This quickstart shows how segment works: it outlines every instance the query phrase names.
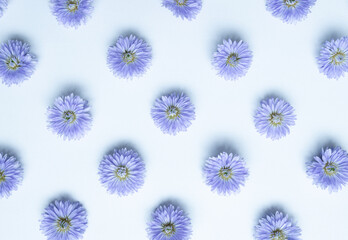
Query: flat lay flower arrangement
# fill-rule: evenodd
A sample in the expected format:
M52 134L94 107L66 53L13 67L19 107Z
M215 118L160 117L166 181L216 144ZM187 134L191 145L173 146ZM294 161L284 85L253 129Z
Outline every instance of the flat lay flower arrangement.
M334 20L331 29L321 24L335 18L347 20L348 4L338 0L330 5L342 14L323 15L327 6L320 7L322 0L265 0L252 10L261 20L251 16L245 4L234 10L235 15L219 8L222 19L235 19L230 25L209 10L219 4L238 7L238 2L190 0L164 0L138 3L84 0L51 0L41 3L29 3L0 0L0 76L2 84L0 88L1 116L0 141L0 233L4 240L19 239L75 240L82 239L140 239L163 240L216 239L294 240L305 239L346 239L348 232L345 228L348 173L347 105L348 32L339 31ZM26 22L28 16L20 18L22 12L30 15L29 6L41 10ZM312 43L312 50L302 47L301 42ZM206 31L213 35L216 28L215 36L209 42ZM310 39L320 33L320 39Z

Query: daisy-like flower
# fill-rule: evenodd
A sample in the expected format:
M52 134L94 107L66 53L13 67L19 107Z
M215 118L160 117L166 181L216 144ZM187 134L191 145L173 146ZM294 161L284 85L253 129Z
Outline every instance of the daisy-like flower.
M30 48L29 44L23 42L18 40L10 40L1 44L0 49L0 75L3 83L9 86L13 84L18 84L30 78L34 72L36 63L36 60L33 55L30 54Z
M113 154L106 155L101 162L99 168L100 181L105 188L112 194L116 193L120 196L124 196L138 191L138 189L142 187L144 183L145 173L145 165L139 156L134 150L130 149L122 148L123 149L114 150Z
M294 23L303 20L310 12L310 8L315 5L316 1L317 0L266 0L266 9L270 12L271 12L274 17L280 18L283 22L288 23Z
M72 94L62 97L58 97L55 101L54 105L48 108L47 112L48 118L48 127L54 132L63 137L63 139L73 140L77 140L83 137L87 131L91 129L92 118L90 112L90 108L87 101L77 96L72 93Z
M252 53L248 46L248 44L242 41L237 42L230 39L226 39L228 40L223 40L223 44L219 45L217 50L214 54L212 63L217 72L219 76L223 77L227 80L234 80L241 77L245 75L249 69L251 65L252 59Z
M192 232L190 219L180 207L171 205L162 205L157 208L152 215L152 221L148 223L148 229L147 227L148 236L150 240L186 240L190 239Z
M174 92L166 96L156 99L155 103L151 110L151 115L155 123L163 132L167 134L174 135L181 131L186 131L188 127L192 124L191 121L195 119L195 108L188 97L183 93L179 94Z
M9 197L13 191L17 190L18 186L22 182L23 178L23 170L21 165L19 161L13 156L8 156L5 154L0 153L0 198L5 197Z
M162 6L163 6L171 11L172 11L173 15L177 17L181 17L182 19L186 19L190 20L195 19L198 14L201 10L202 6L202 0L162 0Z
M309 162L307 165L307 175L313 179L313 183L323 189L327 189L331 192L335 192L339 190L348 183L348 156L347 152L343 150L339 147L337 147L332 150L331 148L322 149L322 157L315 156L313 161Z
M45 210L42 215L43 219L41 221L40 229L47 238L49 240L77 240L82 238L85 231L87 227L87 214L85 208L81 204L81 203L68 200L57 200L49 204L49 205Z
M267 215L266 217L259 220L259 224L255 227L255 231L254 236L256 240L300 240L301 233L301 229L290 220L287 215L285 215L281 212L277 211L275 214Z
M211 187L211 191L216 191L220 194L226 195L231 193L240 191L241 186L244 186L246 179L249 174L244 162L243 158L237 155L233 155L232 153L228 154L224 152L215 157L210 157L206 162L203 170L206 180L206 184Z
M275 98L270 98L266 100L262 100L260 106L257 111L254 117L255 126L258 132L262 135L266 134L266 137L275 140L279 139L285 136L290 133L289 127L295 125L296 116L294 113L294 108L288 103L281 99Z
M76 28L82 24L82 23L86 23L87 19L91 16L93 9L93 0L50 0L51 2L51 9L53 14L56 18L58 22L62 23L64 26L68 27L72 27Z
M7 7L8 3L8 0L0 0L0 18L2 16L4 12Z
M320 72L324 74L329 78L333 78L337 79L342 76L348 71L348 63L347 59L348 49L348 37L342 37L342 38L325 42L321 49L319 57L317 59Z
M122 78L126 78L139 77L145 73L149 67L151 62L152 56L151 48L144 40L132 35L124 37L120 35L115 45L109 47L107 57L107 63L110 69L114 75Z

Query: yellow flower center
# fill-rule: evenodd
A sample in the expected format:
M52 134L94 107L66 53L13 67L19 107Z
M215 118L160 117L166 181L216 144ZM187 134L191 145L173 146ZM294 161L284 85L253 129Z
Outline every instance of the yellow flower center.
M236 53L231 53L228 57L226 63L227 64L232 67L238 66L237 65L240 59Z
M165 224L162 224L162 231L167 237L171 237L176 231L175 227L173 223L169 223Z
M8 69L13 70L15 70L20 67L20 62L17 57L13 56L11 57L6 60L6 64L8 68Z
M57 226L57 231L61 233L65 233L65 232L69 231L69 230L71 226L71 220L67 217L59 217L57 221L56 228Z
M166 111L167 118L171 119L172 120L178 118L180 114L180 109L178 107L171 105L173 106L169 106Z
M298 0L284 0L284 4L289 8L295 8L296 6L299 2Z
M68 11L73 13L77 11L79 6L79 0L71 0L67 1L67 7Z
M275 112L274 112L270 114L269 119L270 124L275 127L281 125L283 120L283 115L279 113Z
M67 112L66 110L63 114L63 120L64 118L66 123L67 121L69 124L73 124L71 123L75 122L76 118L76 114L73 111L69 110Z
M332 64L336 65L340 65L345 62L346 57L345 53L344 53L339 50L340 51L338 51L333 55L330 57L331 61Z
M232 178L233 175L232 170L231 168L227 167L222 167L219 171L219 175L221 179L226 181Z
M337 173L338 167L335 163L329 162L331 163L327 162L324 167L324 171L326 175L331 176L335 175Z
M186 6L187 2L187 0L175 0L176 4L176 5L181 6Z
M287 239L282 230L281 229L277 229L272 232L270 238L271 236L271 240L287 240Z
M135 58L135 53L127 51L125 51L122 56L123 61L127 64L133 63L135 61L136 57Z
M4 171L0 171L0 184L5 181L6 175L5 177Z
M129 176L129 170L128 168L124 166L122 166L118 167L115 171L115 175L117 179L118 178L121 182L122 181L126 180Z

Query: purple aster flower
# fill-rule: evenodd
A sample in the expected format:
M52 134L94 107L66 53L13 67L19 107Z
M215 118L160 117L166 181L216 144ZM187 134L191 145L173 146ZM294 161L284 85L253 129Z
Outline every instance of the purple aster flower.
M61 136L65 139L72 140L76 140L82 138L85 134L91 127L92 118L90 112L90 108L87 101L77 96L76 97L73 93L67 96L57 98L53 106L48 108L48 127L54 132Z
M322 149L322 157L316 156L315 155L314 160L307 164L307 175L313 179L313 183L323 189L327 189L331 192L333 191L335 192L341 189L348 181L348 156L347 152L343 150L339 147L337 147L332 150L331 148Z
M280 18L283 22L288 23L292 23L303 20L310 12L310 8L315 5L316 0L266 0L266 7L269 12L271 12L274 17Z
M56 200L47 207L42 215L43 219L41 221L40 229L47 238L49 240L77 240L82 238L85 231L87 227L87 214L85 208L78 202L71 201L67 200Z
M0 0L0 18L2 16L4 12L7 7L8 3L8 0Z
M109 67L115 76L118 76L122 78L127 78L138 77L142 75L146 72L150 65L152 57L151 48L144 40L132 35L124 37L120 35L115 45L109 47L108 51L107 62Z
M295 125L296 116L294 113L294 108L289 104L282 99L274 98L270 98L266 100L262 100L260 106L255 114L254 119L255 126L257 130L261 135L266 134L266 137L273 139L271 140L276 140L281 138L285 136L290 133L289 127Z
M241 186L244 186L246 179L249 174L244 162L243 158L237 155L233 155L232 153L228 154L224 152L215 157L210 157L206 162L204 168L204 173L206 180L206 184L210 186L212 191L216 191L220 194L229 194L233 192L239 192Z
M171 11L172 11L173 15L177 17L181 17L182 19L186 19L190 20L195 19L198 14L201 10L202 6L202 0L162 0L162 6L163 6Z
M242 41L237 42L230 39L226 39L228 40L223 40L223 44L219 45L217 50L213 56L213 65L217 71L219 76L223 77L227 80L234 80L241 77L245 75L249 69L251 65L252 59L252 53L248 46L248 44Z
M150 240L186 240L190 239L192 232L191 227L191 223L190 219L184 212L180 207L176 206L171 205L162 205L157 208L152 215L152 221L148 225L147 231Z
M186 131L188 127L192 124L191 121L195 119L195 108L188 97L183 93L179 94L174 92L166 96L156 99L155 103L151 110L151 115L155 123L163 132L167 134L174 135L181 131Z
M83 23L86 23L87 19L91 16L93 9L93 0L50 0L51 2L51 9L53 14L56 18L58 22L62 23L64 26L69 27L73 27L77 28L79 26Z
M36 60L33 55L30 54L30 48L29 44L23 42L18 40L10 40L1 44L0 49L0 75L3 83L9 86L13 84L18 84L31 77L34 72L35 68Z
M329 78L333 78L337 79L342 76L348 71L348 63L347 59L348 49L348 37L342 37L342 38L325 42L321 49L319 57L317 59L320 72L324 74Z
M275 214L267 215L266 217L259 220L259 224L255 227L255 231L254 236L256 240L300 240L301 233L301 229L297 226L289 219L287 215L285 215L281 212L277 211Z
M0 198L4 197L8 197L10 196L12 191L17 190L19 184L22 182L23 178L23 170L21 165L19 161L13 156L8 156L5 154L0 153Z
M139 187L140 189L144 183L145 171L145 165L137 153L133 150L128 150L125 148L121 148L123 149L114 150L113 154L108 155L104 156L104 157L100 164L99 169L100 180L104 187L112 194L116 193L120 196L124 196L138 191Z

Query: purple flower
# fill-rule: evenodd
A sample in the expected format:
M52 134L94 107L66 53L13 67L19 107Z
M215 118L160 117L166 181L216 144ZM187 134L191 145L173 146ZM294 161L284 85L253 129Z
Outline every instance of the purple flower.
M192 233L191 226L191 222L189 216L188 218L182 209L176 205L176 207L170 204L171 205L162 205L157 208L152 215L152 221L148 225L147 231L150 240L186 240L190 239Z
M313 179L313 183L323 189L327 189L331 192L335 192L341 189L348 181L348 156L347 152L343 150L339 147L337 147L332 150L331 148L322 149L322 157L315 156L313 161L309 162L307 165L307 175Z
M109 47L108 51L107 62L108 66L115 76L123 78L127 78L138 77L142 75L146 72L150 65L152 57L151 48L145 41L133 35L124 37L120 35L115 45Z
M30 48L29 44L23 42L18 40L10 40L1 44L0 49L0 75L3 83L9 86L13 84L18 84L31 77L35 70L36 60L33 55L30 54Z
M188 127L192 124L191 121L195 119L195 108L188 97L183 93L179 94L174 92L166 96L156 99L155 103L151 110L151 115L155 123L163 132L167 134L174 135L181 131L186 131Z
M116 193L120 196L124 196L138 191L139 187L140 189L144 183L145 171L145 165L144 163L136 152L130 149L122 148L123 149L114 150L113 154L108 155L104 156L104 157L100 164L99 169L100 180L103 186L112 194Z
M77 240L82 238L85 231L87 227L87 214L85 209L79 202L75 202L67 200L56 200L47 207L42 215L43 219L41 221L40 229L47 238L49 240Z
M329 78L333 78L337 79L342 76L348 71L348 63L347 59L348 49L348 37L342 37L342 38L325 42L321 49L319 57L317 59L320 72L324 74Z
M224 152L215 157L210 157L206 162L204 168L204 173L206 180L206 184L210 186L212 191L216 191L220 194L224 195L229 194L233 192L239 192L241 186L244 186L246 179L249 174L244 162L243 158L237 155L233 155L232 153L228 154Z
M53 14L56 18L58 22L62 23L64 26L68 27L72 27L76 28L82 24L82 23L86 23L87 19L91 16L93 9L93 0L50 0L51 2L51 9Z
M0 18L2 16L4 12L7 7L8 3L8 0L0 0Z
M63 137L63 139L76 140L82 138L85 134L91 127L92 118L90 112L90 108L87 101L77 96L76 97L73 93L67 96L57 98L53 106L48 108L48 127L54 132Z
M262 135L266 134L266 137L275 140L279 139L285 136L290 133L289 127L295 125L296 116L295 116L293 107L282 99L274 98L269 98L269 99L261 101L261 105L258 109L254 117L255 126L258 132Z
M217 71L219 76L223 77L227 80L234 80L241 77L245 75L249 69L251 65L252 59L252 53L248 46L248 44L242 41L237 42L230 39L226 39L228 40L223 40L223 44L219 45L217 50L213 56L213 65Z
M256 240L300 240L301 233L301 229L297 226L289 219L287 215L286 216L281 212L277 211L275 214L267 215L266 217L259 220L259 224L255 227L255 231L254 236Z
M4 197L8 197L10 196L12 191L17 190L18 186L22 182L23 178L23 170L21 165L19 161L13 156L8 156L5 154L0 153L0 198Z
M186 19L190 20L195 19L198 14L201 10L202 6L202 0L162 0L162 6L163 6L171 11L172 11L173 15L177 17L181 17L182 19Z
M283 22L288 23L292 23L303 20L310 12L310 8L315 5L316 0L266 0L266 7L269 12L271 12L274 17L280 18Z

